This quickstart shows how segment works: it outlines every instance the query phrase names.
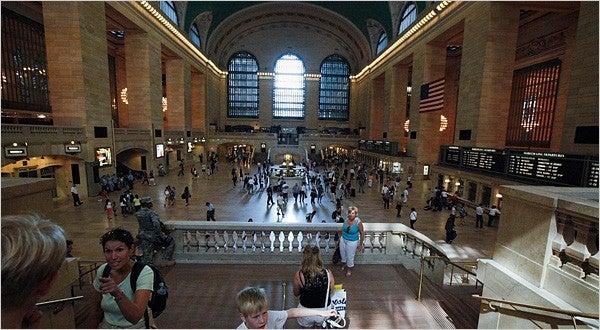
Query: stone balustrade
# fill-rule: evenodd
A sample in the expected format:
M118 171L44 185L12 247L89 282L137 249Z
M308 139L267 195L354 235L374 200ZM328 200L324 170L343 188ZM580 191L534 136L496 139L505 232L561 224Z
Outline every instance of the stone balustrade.
M333 223L295 224L277 223L214 222L198 221L167 221L165 225L174 229L172 234L176 241L175 261L179 263L260 264L300 264L301 252L305 245L316 245L320 247L325 261L329 263L335 250L337 237L341 232L342 225ZM420 270L421 257L439 256L439 259L427 258L426 275L433 280L442 280L445 263L448 259L434 241L402 224L392 223L364 223L365 233L364 248L356 257L357 264L389 264L400 263L409 269Z

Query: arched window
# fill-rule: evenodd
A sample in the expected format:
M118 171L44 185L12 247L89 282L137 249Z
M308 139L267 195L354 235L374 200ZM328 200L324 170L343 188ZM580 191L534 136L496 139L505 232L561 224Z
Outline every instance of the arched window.
M201 48L201 44L199 32L197 26L194 24L192 24L190 28L190 33L189 31L190 38L194 44L195 44L200 48Z
M280 118L304 118L305 108L305 83L304 74L305 70L303 62L295 55L291 54L285 54L278 59L275 65L275 73L273 95L273 117Z
M376 54L380 54L387 46L388 41L387 38L387 34L384 32L382 32L379 37L376 52Z
M258 64L256 59L252 54L245 52L238 52L231 57L228 63L228 73L227 77L228 87L228 117L243 118L259 118L258 97L259 90L258 81Z
M178 26L179 22L175 4L173 1L160 1L160 8L163 13L173 22Z
M349 115L349 95L350 85L349 80L350 68L346 59L338 55L331 55L322 62L320 72L321 73L319 94L319 110L318 119L348 120Z
M406 7L403 12L401 20L398 31L398 35L399 35L404 31L410 26L411 26L416 19L417 15L416 5L413 3L409 3Z

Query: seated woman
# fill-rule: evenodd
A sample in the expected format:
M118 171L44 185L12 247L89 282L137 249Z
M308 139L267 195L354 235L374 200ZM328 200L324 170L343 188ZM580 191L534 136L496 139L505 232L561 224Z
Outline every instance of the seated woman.
M324 263L318 247L306 245L303 250L302 255L301 269L295 273L293 284L294 295L299 298L299 303L298 307L313 308L315 309L326 310L330 309L330 294L333 290L335 282L334 276L331 271L323 267ZM319 316L298 317L299 325L306 328L320 327L327 317Z
M104 255L107 262L99 267L93 284L98 293L95 298L97 303L94 305L96 309L88 320L88 327L101 328L145 328L144 316L153 287L154 273L150 267L145 266L140 273L136 283L136 291L134 292L131 286L129 276L132 270L134 262L131 258L135 252L134 239L130 232L121 228L116 228L104 234L101 239ZM111 268L108 277L102 277L104 270L107 266Z

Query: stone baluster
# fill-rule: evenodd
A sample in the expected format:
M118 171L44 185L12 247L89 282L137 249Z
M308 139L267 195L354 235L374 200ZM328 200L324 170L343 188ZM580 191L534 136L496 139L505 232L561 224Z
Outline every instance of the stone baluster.
M380 254L382 251L382 246L380 240L381 234L379 233L375 233L371 236L373 237L372 242L372 251L373 251L377 250Z
M200 247L204 247L207 252L208 248L208 243L207 241L208 237L208 233L203 232L196 230L195 233L196 238L198 241L198 246L199 244L198 251L199 253L200 251Z
M387 235L384 233L380 233L379 237L380 249L381 253L386 253L387 249Z
M256 232L253 232L252 237L252 251L253 253L256 252L256 247L258 243L258 236Z
M317 232L315 235L315 245L321 249L320 243L321 239L321 235L320 232Z
M269 235L270 244L270 248L271 252L274 252L275 246L275 234L272 230Z
M552 247L553 255L558 257L560 259L561 252L565 250L568 245L565 239L564 234L565 230L565 226L567 222L567 215L556 211L555 217L556 221L556 233L552 241ZM562 260L561 263L562 265Z
M294 239L294 236L293 231L290 231L287 237L287 241L289 242L289 252L292 252L294 248L298 248L296 249L300 250L300 245L297 243L301 243L301 241L298 241Z
M299 231L296 238L298 247L298 250L301 251L303 242L305 245L308 240L308 239L305 240L304 237L304 235L302 231ZM306 234L307 238L309 237L310 234Z
M417 256L423 256L423 246L422 242L417 241L416 243L415 241L414 254Z
M233 244L232 245L233 251L234 253L237 252L238 244L238 236L237 231L234 230L232 234L232 240ZM246 238L245 235L245 231L243 231L242 234L242 240L243 242ZM244 247L243 247L244 249L246 248Z
M207 253L210 248L214 248L216 252L218 249L218 247L216 245L216 239L214 235L210 235L212 234L208 231L206 233L206 251Z
M222 242L221 240L225 252L227 252L229 247L229 235L227 231L224 231L222 235L221 234L222 240Z
M369 233L366 233L365 231L365 236L363 242L363 249L361 252L361 253L365 253L368 249L369 252L372 252L372 240L373 236Z
M261 236L261 252L263 252L264 253L266 249L265 243L267 239L267 236L264 231L262 231Z
M582 265L592 256L587 245L592 237L596 239L591 232L593 228L597 236L597 227L593 226L591 222L584 219L576 218L572 218L575 233L573 242L566 247L565 252L570 258L569 262L563 264L563 270L567 271L570 274L579 278L585 277L585 272Z
M279 248L280 252L284 252L283 251L285 247L284 243L286 238L284 233L282 232L284 231L280 231L279 236Z
M330 244L331 236L328 231L325 235L325 253L328 254L330 249Z

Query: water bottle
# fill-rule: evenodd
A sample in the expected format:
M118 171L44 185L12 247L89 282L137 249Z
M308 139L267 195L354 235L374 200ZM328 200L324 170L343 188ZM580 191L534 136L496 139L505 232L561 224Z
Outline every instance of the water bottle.
M159 289L157 290L157 294L160 295L165 295L167 294L167 290L165 286L164 282L160 282L159 285Z

